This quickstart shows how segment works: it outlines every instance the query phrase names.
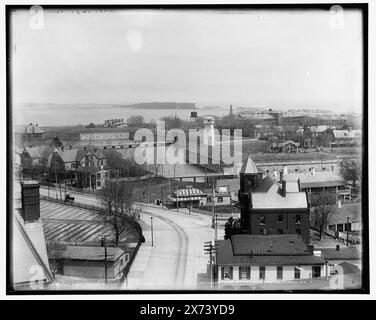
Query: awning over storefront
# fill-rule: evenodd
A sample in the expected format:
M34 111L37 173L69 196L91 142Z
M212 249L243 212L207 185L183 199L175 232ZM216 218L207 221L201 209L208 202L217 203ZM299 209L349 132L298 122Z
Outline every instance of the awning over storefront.
M193 201L198 201L203 198L206 197L206 193L198 189L192 188L188 188L190 189L180 189L167 196L167 199L174 202L180 201L178 202Z

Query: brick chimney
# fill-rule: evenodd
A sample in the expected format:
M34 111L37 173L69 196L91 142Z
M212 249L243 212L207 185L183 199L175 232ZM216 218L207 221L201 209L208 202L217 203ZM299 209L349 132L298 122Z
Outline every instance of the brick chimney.
M286 197L286 181L284 180L282 180L282 197Z
M40 186L38 181L31 180L29 181L25 181L21 182L21 198L22 206L21 215L25 223L29 222L38 221L40 217L40 199L39 188Z

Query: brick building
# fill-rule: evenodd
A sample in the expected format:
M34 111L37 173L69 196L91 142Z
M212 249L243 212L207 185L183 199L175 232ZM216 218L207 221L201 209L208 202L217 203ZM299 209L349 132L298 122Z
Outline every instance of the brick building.
M297 181L287 182L283 179L283 173L281 170L279 182L268 175L264 179L262 175L258 170L250 156L240 172L240 183L239 198L241 210L241 223L243 232L255 235L296 234L302 237L305 242L309 244L309 230L310 226L309 209L308 201L306 192L301 192Z

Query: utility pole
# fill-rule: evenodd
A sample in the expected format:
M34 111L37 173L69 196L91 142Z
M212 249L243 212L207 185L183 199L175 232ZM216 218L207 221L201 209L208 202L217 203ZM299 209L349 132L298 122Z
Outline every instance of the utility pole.
M177 205L176 209L177 207L177 211L178 213L179 203L179 199L178 192L179 188L178 190L179 187L177 185L177 190L176 194L177 200Z
M209 256L209 260L210 276L210 280L211 286L214 286L215 278L215 269L214 271L215 265L215 258L216 242L214 241L206 241L208 242L204 242L204 248L205 254L208 254ZM213 265L214 262L214 267Z
M106 236L103 236L101 239L101 246L104 247L105 253L104 257L105 271L105 282L107 285L107 249L106 240Z
M55 187L56 191L55 196L56 196L56 200L58 199L58 195L57 182L57 173L56 164L56 160L54 161L55 177Z
M153 247L153 217L150 217L151 223L151 244Z
M213 227L215 230L215 241L217 241L217 222L215 210L215 189L214 182L214 178L213 176L212 183L212 211Z
M348 247L349 245L349 236L350 222L349 223L350 218L348 215L347 220L347 236L346 243Z

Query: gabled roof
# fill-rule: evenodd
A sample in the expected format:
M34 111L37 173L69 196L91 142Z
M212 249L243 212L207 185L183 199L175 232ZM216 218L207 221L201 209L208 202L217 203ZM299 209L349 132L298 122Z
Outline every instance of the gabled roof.
M24 151L27 152L32 159L39 159L44 157L48 157L48 155L52 153L52 148L51 148L47 146L41 146L37 147L26 147L25 146Z
M271 188L275 181L274 180L271 176L267 175L252 191L253 192L268 192L270 188Z
M324 248L320 249L321 251L321 256L326 260L357 260L361 259L361 255L360 250L356 247L343 247L345 248L340 248L338 251L334 248Z
M79 149L67 149L69 150L64 149L63 151L61 150L57 150L57 149L52 153L57 153L60 157L64 163L75 162L80 161L84 156L86 152L86 151ZM52 154L48 157L49 163L50 163L52 155Z
M258 170L250 155L248 155L248 157L243 163L243 165L240 172L242 174L253 174L258 173Z

